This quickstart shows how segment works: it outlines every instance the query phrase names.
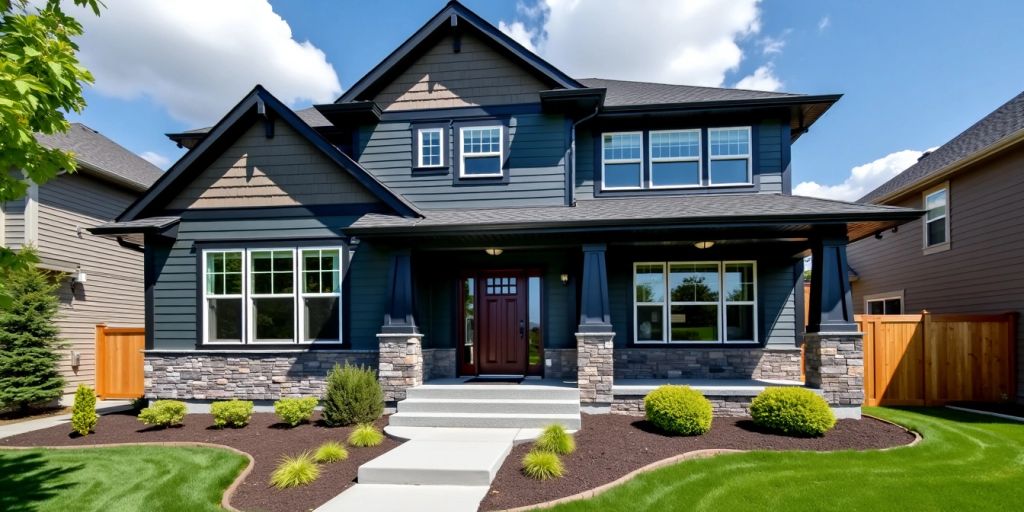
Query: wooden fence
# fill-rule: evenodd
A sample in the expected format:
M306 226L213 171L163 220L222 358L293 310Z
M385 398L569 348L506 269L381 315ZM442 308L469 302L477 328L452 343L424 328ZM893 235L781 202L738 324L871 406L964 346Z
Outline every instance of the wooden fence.
M1016 314L983 315L930 314L926 312L919 315L857 315L856 319L864 336L865 405L939 405L955 401L1004 401L1015 396L1016 376L1015 372Z
M96 326L96 391L98 396L107 399L124 399L141 397L144 393L143 351L145 346L145 330L140 327L111 327L101 324Z

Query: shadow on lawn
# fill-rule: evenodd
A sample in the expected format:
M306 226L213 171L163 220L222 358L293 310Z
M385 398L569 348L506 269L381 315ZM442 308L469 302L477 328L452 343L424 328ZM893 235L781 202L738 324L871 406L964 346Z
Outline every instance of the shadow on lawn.
M59 466L49 464L44 456L36 452L21 452L11 450L0 452L0 492L0 509L9 512L27 512L37 510L39 502L50 499L75 485L66 481L68 476L83 469L85 465Z

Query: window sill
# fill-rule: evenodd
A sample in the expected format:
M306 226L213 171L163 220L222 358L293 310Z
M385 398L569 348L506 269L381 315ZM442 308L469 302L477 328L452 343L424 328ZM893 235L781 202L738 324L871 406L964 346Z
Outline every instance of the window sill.
M220 351L255 352L265 351L270 352L304 352L320 350L336 350L346 348L348 344L335 342L335 343L326 342L308 343L268 343L233 344L227 343L215 343L197 344L195 350L215 352Z
M926 247L923 250L923 254L927 255L944 252L951 249L951 243L947 241L947 242Z
M642 341L634 341L625 348L660 348L683 349L720 349L724 350L735 349L762 349L766 347L760 343L742 342L674 342L652 341L648 342Z

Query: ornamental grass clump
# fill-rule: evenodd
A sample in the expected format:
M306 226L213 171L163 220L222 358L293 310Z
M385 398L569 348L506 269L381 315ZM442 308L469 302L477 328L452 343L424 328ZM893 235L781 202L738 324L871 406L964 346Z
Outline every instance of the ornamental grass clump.
M145 424L150 426L167 427L176 425L180 425L183 421L186 413L186 406L184 402L173 400L157 400L139 413L138 419Z
M77 389L74 398L71 421L73 431L84 437L94 431L95 427L98 422L98 417L96 413L96 399L95 392L90 387L80 384Z
M323 417L328 426L342 426L360 423L371 423L382 416L384 396L375 371L368 367L350 365L346 362L344 368L336 364L327 377L326 391L323 401Z
M271 485L279 489L283 489L297 486L306 485L314 481L319 477L320 469L316 463L312 455L308 451L295 456L286 456L282 458L279 464L272 474L270 481Z
M553 478L559 478L563 476L565 471L564 466L558 455L552 452L535 449L525 456L522 461L522 470L525 475L531 478L539 480L545 480Z
M545 428L535 442L535 449L562 455L566 455L575 451L576 446L573 436L567 432L563 426L559 424L552 424Z
M773 431L792 436L810 437L823 435L835 426L836 418L824 398L809 389L797 387L771 387L766 389L753 399L750 409L753 421L758 425Z
M274 410L276 415L285 423L293 427L310 420L315 408L320 401L314 397L303 397L301 398L284 398L280 399L274 403Z
M346 448L341 443L333 441L329 441L322 444L316 451L314 455L315 461L319 463L331 463L344 460L348 458L349 454Z
M347 440L348 444L357 447L372 447L380 445L383 441L384 435L371 424L359 424L350 434Z
M671 434L692 436L704 434L710 430L712 421L712 405L700 392L687 386L665 385L659 387L648 394L644 400L646 418L656 427L663 431Z
M211 404L211 410L214 420L214 427L221 428L227 426L235 428L240 428L246 426L249 422L253 413L254 403L251 401L243 401L235 399L234 400L215 402Z

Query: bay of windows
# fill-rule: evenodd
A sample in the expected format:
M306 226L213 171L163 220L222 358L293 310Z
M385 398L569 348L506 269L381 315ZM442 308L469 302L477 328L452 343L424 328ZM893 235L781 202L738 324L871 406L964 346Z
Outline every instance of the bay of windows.
M748 185L752 184L752 132L750 127L707 128L707 144L703 139L703 129L659 130L647 132L647 142L645 148L643 131L604 133L601 139L602 174L601 179L602 190L630 190ZM645 176L645 169L649 169L649 175Z

